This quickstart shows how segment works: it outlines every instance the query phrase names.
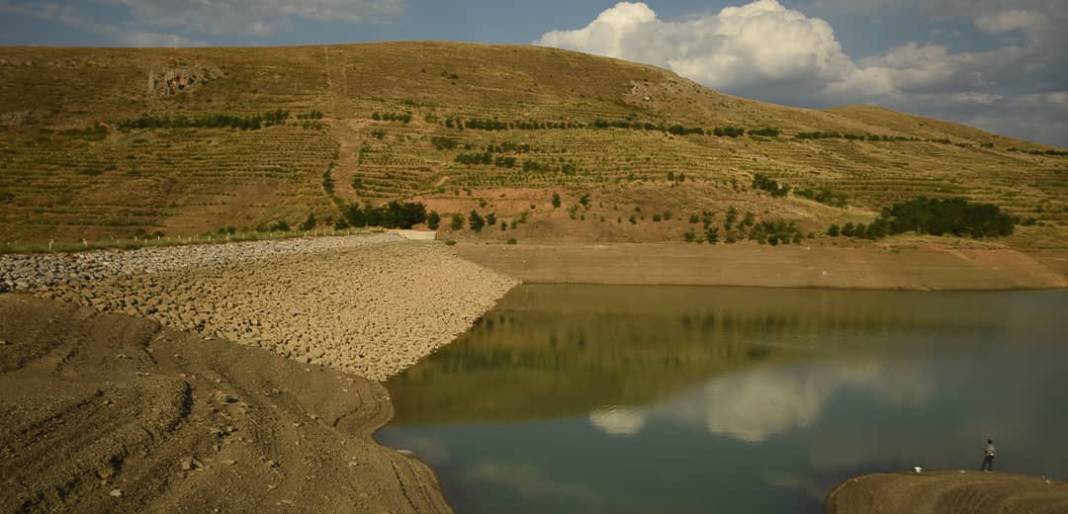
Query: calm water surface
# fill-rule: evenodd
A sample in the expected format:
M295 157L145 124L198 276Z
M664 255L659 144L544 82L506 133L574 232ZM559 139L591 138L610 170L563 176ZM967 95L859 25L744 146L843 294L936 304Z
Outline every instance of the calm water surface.
M469 333L388 384L398 415L377 437L383 444L412 450L436 470L448 500L459 513L633 512L818 513L827 490L846 477L862 473L910 468L978 468L986 437L994 438L999 448L998 469L1068 479L1068 292L934 293L684 287L528 285L515 289Z

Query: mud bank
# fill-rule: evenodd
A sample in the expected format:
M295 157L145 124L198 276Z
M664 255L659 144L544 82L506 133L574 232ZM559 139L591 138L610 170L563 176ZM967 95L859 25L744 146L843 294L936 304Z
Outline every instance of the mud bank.
M968 290L1044 289L1068 287L1066 276L1036 259L1012 249L964 249L914 248L891 250L872 247L849 248L825 246L803 246L775 247L752 244L723 245L715 246L678 243L631 244L627 243L493 244L461 244L454 247L457 254L476 263L531 283L579 283L602 284L752 286L761 287L816 287L857 289Z
M868 475L851 479L838 486L827 496L826 509L827 514L939 514L954 513L987 514L1005 513L1062 514L1068 511L1068 483L1063 480L1048 480L1044 478L995 473L950 471Z
M9 512L449 512L432 472L418 460L376 445L370 434L393 416L386 389L375 382L328 368L298 363L266 351L166 328L153 321L90 310L20 294L0 294L0 495L0 511Z

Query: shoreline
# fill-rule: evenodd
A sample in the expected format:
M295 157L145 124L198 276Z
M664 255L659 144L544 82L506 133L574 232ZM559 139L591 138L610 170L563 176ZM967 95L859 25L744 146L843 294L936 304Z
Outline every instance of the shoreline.
M513 245L460 243L452 248L458 256L528 283L565 284L673 285L928 291L996 291L1062 289L1068 287L1068 276L1033 257L1013 249L959 249L925 248L888 249L871 247L769 247L750 244L711 247L682 243L533 243Z
M84 333L98 345L118 344L126 349L111 355L83 347L74 367L95 377L112 376L116 368L128 373L102 388L110 392L132 383L135 390L164 367L184 386L193 412L205 417L217 414L249 418L255 410L243 391L271 382L288 387L307 382L300 372L347 381L358 403L332 408L334 386L300 384L307 412L291 425L296 438L281 446L307 440L313 427L327 420L350 435L348 445L364 445L360 451L379 460L377 471L358 466L361 479L384 491L399 488L402 496L390 496L381 507L391 510L449 512L434 471L416 457L379 444L373 435L393 417L393 406L383 382L455 339L519 283L542 283L996 292L1067 287L1064 275L1022 253L1009 249L922 250L737 246L712 248L672 243L461 244L447 248L442 242L414 241L401 234L387 234L72 254L0 255L0 288L15 289L15 294L0 294L0 310L16 312L0 324L3 345L29 336L28 353L0 367L0 380L11 391L33 387L62 388L56 371L36 367L31 377L27 363L46 362L64 347L84 345ZM217 385L195 383L197 375L219 372L202 359L221 359L230 367L214 382L241 392L236 402L217 398ZM202 468L218 474L244 460L219 456L187 467L185 458L177 466L183 480ZM836 281L812 283L814 275L831 264L856 266L835 274ZM233 354L255 363L253 377L226 376L241 373ZM119 343L105 343L92 324L107 322L103 334L121 334ZM194 437L190 454L221 450ZM963 263L973 263L941 282L930 278ZM198 362L199 370L188 378L180 362ZM175 359L169 364L151 354L156 346ZM131 412L133 426L144 425L144 412ZM895 282L899 277L920 272L918 282ZM131 331L157 334L127 342ZM62 406L51 404L52 414L66 416ZM129 356L147 351L149 359ZM229 487L247 487L248 479Z
M975 514L992 514L1015 511L1026 506L1028 513L1047 514L1063 513L1068 507L1068 481L1005 473L956 470L925 471L921 473L900 472L865 475L848 479L829 491L824 502L826 514L937 514L941 512L969 512Z

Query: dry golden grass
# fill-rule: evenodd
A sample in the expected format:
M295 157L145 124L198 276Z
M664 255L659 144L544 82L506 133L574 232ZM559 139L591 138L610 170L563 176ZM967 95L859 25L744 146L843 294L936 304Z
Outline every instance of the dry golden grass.
M917 196L959 196L998 204L1016 216L1038 222L1008 241L1017 247L1062 247L1068 236L1068 157L1030 154L1048 147L990 134L968 127L863 105L818 111L780 106L723 95L658 68L553 49L449 43L383 43L358 45L274 48L165 50L0 48L0 242L80 241L147 234L189 235L231 226L241 230L283 219L296 226L311 212L322 221L337 217L336 202L418 198L445 215L477 209L509 223L508 230L485 231L480 238L643 241L680 240L691 214L711 209L721 222L729 206L762 219L795 221L807 232L821 233L828 223L866 222L892 202ZM308 128L293 117L285 126L249 131L204 128L119 130L117 123L143 115L254 114L276 109L326 114L319 127ZM777 138L678 136L657 130L593 129L597 119L699 127L780 128ZM748 187L757 172L797 187L825 187L849 196L850 208L840 210L796 197L776 199ZM149 77L170 69L201 69L210 79L175 95L162 97L148 88ZM446 127L447 117L494 119L507 123L565 123L572 128L489 131ZM455 157L505 143L529 145L529 151L497 153L517 160L515 167L459 164ZM813 130L909 138L896 141L806 140L794 136ZM411 113L410 123L372 120L374 113ZM323 190L323 173L332 165L336 199ZM591 206L568 212L583 193L591 195ZM548 201L554 191L563 195L565 206L554 210ZM435 149L434 137L455 141L455 149ZM673 219L654 223L651 216L671 210ZM510 224L526 211L527 221L512 232ZM647 219L628 223L638 207ZM523 171L525 161L536 162L540 169ZM669 183L668 172L687 180Z

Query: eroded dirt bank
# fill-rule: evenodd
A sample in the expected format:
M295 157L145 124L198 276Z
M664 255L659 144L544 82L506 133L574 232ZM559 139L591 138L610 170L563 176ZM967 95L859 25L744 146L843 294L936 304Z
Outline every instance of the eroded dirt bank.
M150 320L100 312L20 294L0 294L0 512L448 512L432 472L417 460L374 444L369 435L393 415L385 388L374 382L324 367L299 363L266 351L166 328Z
M997 514L1003 513L1062 514L1068 512L1068 482L1034 477L970 471L963 473L955 471L884 474L869 475L851 479L835 488L827 497L826 512L832 514Z
M747 244L711 246L681 243L638 244L618 243L563 243L555 244L521 243L517 245L462 243L454 247L459 256L530 283L582 283L605 284L754 286L763 287L815 287L871 289L944 290L986 290L1068 288L1068 277L1024 253L1009 249L961 249L913 248L890 250L872 247L852 248L824 246L810 247L803 246L776 247Z

